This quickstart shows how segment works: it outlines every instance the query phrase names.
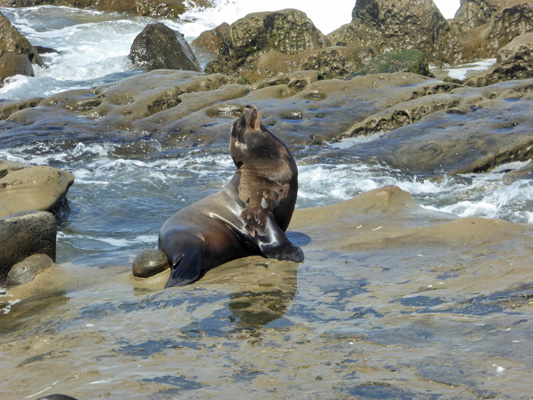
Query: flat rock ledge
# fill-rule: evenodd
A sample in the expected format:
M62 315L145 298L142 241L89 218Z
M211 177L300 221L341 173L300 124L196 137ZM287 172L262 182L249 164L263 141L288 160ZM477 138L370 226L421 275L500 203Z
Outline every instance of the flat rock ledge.
M68 172L47 166L33 166L6 161L0 158L0 217L27 210L50 211L57 207L65 196L69 188L74 183L74 176Z

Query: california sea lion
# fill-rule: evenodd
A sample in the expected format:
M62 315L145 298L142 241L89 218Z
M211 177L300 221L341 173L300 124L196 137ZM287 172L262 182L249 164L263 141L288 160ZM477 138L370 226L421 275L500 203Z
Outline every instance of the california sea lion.
M242 115L233 123L230 138L230 153L237 170L230 182L220 191L181 210L168 219L161 229L159 237L159 248L167 255L171 269L171 275L165 287L185 285L194 282L206 271L230 260L251 255L261 255L265 257L298 262L303 261L304 255L301 249L290 242L284 233L288 226L294 210L298 189L296 164L288 148L261 124L258 111L254 106L248 105L244 108Z

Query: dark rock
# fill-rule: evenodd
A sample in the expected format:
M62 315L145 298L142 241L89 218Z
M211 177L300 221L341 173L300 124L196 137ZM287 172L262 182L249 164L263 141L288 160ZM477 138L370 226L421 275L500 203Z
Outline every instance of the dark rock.
M31 211L12 214L4 217L0 217L0 286L4 283L9 272L14 265L35 254L45 254L55 261L56 249L56 221L53 215L47 212L37 212Z
M27 56L19 54L11 53L4 53L0 58L0 87L2 86L5 79L17 75L34 76L34 71L32 66Z
M45 65L42 59L35 48L28 41L11 23L4 15L0 13L0 39L0 57L6 53L22 54L27 56L30 62L41 66Z
M181 33L175 32L162 23L148 24L143 31L135 38L129 55L133 62L134 66L150 70L159 69L172 69L198 71L201 69L198 62L191 49Z
M375 49L377 54L384 54L394 50L415 49L420 50L430 62L439 63L447 62L453 65L461 60L461 53L452 28L446 19L442 15L432 0L357 0L352 15L352 22L329 34L328 37L333 44L353 46L360 49L371 47Z
M70 396L59 394L50 394L52 395L47 395L36 400L78 400Z
M9 272L6 279L6 287L16 286L28 283L34 280L36 276L54 264L54 262L47 254L33 254L22 261L14 265Z
M169 265L167 257L165 253L159 250L145 250L138 255L135 259L132 268L132 272L133 276L141 278L146 278L157 274L169 268Z
M48 54L57 53L59 52L55 49L43 46L34 46L34 47L40 55L41 54Z

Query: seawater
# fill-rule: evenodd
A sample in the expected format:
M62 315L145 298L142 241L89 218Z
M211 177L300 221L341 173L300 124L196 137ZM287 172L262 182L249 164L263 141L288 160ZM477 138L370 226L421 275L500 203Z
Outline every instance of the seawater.
M51 165L72 172L76 180L68 195L68 204L60 218L58 241L58 262L68 261L98 254L111 254L130 258L139 249L156 247L158 230L166 218L179 209L222 188L230 179L235 169L227 150L214 148L189 150L185 155L159 152L160 146L157 141L147 141L150 151L133 159L121 156L120 147L128 144L106 143L79 144L65 150L60 144L28 143L23 146L0 149L0 156L9 160ZM89 87L119 80L142 71L133 70L127 55L135 36L154 19L60 7L43 6L23 9L0 9L33 44L54 48L59 52L44 54L48 68L35 68L37 77L15 77L0 90L0 99L16 99L50 95L64 90ZM412 194L417 202L425 207L450 212L462 217L473 216L499 218L514 222L533 223L533 186L531 180L521 180L509 185L501 180L507 170L524 166L519 163L501 167L489 173L450 177L437 181L410 176L383 166L361 164L358 159L328 160L317 156L324 148L308 147L295 151L300 173L298 208L321 206L348 199L360 193L386 185L396 185ZM182 31L190 39L224 21L231 22L246 13L260 10L256 3L240 1L234 2L221 1L215 9L193 9L178 21L162 20L174 29ZM332 13L345 15L349 21L354 1L339 2L336 9L322 16L313 14L314 6L302 1L269 2L269 9L293 7L306 11L325 32L348 21L332 18ZM324 145L332 148L352 145L375 138L371 137L351 139Z

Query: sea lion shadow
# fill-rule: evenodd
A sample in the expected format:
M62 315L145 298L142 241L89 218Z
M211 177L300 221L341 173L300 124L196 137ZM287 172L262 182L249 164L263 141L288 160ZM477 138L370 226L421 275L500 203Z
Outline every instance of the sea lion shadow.
M286 231L285 233L288 239L294 244L300 247L307 245L312 241L311 237L303 233L294 231Z

